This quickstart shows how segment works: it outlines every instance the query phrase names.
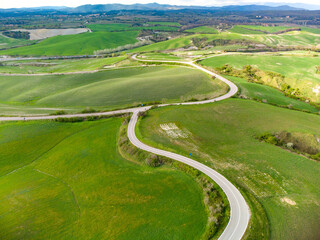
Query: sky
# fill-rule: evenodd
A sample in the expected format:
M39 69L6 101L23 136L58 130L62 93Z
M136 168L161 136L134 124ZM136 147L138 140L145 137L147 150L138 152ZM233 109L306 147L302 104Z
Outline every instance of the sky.
M264 2L273 3L279 2L279 0L269 0L265 1L257 0L10 0L8 1L4 0L0 0L0 8L14 8L29 7L52 6L63 6L74 7L86 4L97 4L118 3L127 4L140 3L144 3L157 2L161 4L182 5L188 5L211 6L235 5L254 4L264 4ZM299 3L320 5L320 0L281 0L281 3Z

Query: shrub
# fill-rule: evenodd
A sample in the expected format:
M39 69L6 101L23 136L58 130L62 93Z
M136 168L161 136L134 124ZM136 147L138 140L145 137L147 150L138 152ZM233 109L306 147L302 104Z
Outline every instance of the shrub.
M90 107L86 107L81 113L94 113L98 111Z
M276 138L273 134L269 133L265 133L259 136L258 137L259 140L262 141L275 145L278 145L280 143L278 139L279 138Z
M147 158L146 159L146 164L151 167L158 167L164 164L163 163L163 162L160 157L154 154L152 154Z
M50 114L51 115L66 115L67 113L67 112L63 110L59 110L55 112Z

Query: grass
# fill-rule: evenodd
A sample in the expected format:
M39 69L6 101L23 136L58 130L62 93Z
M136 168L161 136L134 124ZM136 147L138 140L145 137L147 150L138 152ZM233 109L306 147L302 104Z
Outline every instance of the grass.
M66 73L73 72L92 71L101 69L105 66L109 66L115 64L120 61L126 59L126 56L119 56L121 57L99 58L77 59L69 60L71 59L65 60L35 60L13 61L5 62L3 66L0 67L0 73L23 74L49 73Z
M319 57L307 56L283 56L258 54L256 55L245 54L243 55L235 55L219 56L207 59L202 61L201 64L212 67L220 67L227 63L232 66L238 69L242 68L246 65L251 65L264 71L270 71L278 73L283 75L287 77L285 81L291 86L295 88L299 88L302 93L306 96L310 98L314 101L319 102L320 100L320 95L313 91L320 83L319 76L316 72L316 68L319 64Z
M145 142L154 146L167 149L186 155L192 154L193 158L219 171L240 188L250 201L254 217L250 227L255 231L249 231L248 239L269 239L268 234L271 233L271 239L317 239L320 234L318 224L319 216L320 192L318 186L320 179L319 174L320 168L319 163L290 152L276 146L258 141L255 136L267 132L275 132L286 131L294 133L301 133L319 136L320 132L319 126L320 122L319 116L281 108L246 100L231 99L221 102L197 106L184 106L161 108L153 110L140 122L139 128L140 138ZM170 138L159 126L164 123L174 123L183 131L189 134L187 138ZM267 216L263 218L263 212L255 212L259 207L259 201ZM268 221L271 226L268 230Z
M94 32L102 32L100 31L107 32L113 32L124 31L128 31L149 30L168 31L175 31L177 30L177 26L173 25L155 24L152 23L152 24L149 23L143 26L133 26L129 24L90 24L86 26L91 29Z
M102 71L97 73L65 75L35 76L0 76L0 103L6 105L1 114L12 114L17 111L16 107L25 106L44 108L42 107L81 109L89 107L107 110L116 108L133 106L142 103L165 100L165 102L179 102L193 97L206 96L215 96L223 94L226 90L226 86L217 81L214 81L207 75L198 70L182 67L171 66L169 67L164 66L160 67L143 67L125 68L117 70ZM8 108L10 105L13 109Z
M113 23L109 24L90 24L86 26L92 31L95 32L99 32L103 31L107 32L120 31L128 31L130 29L131 25L129 24L120 24L116 23L112 24Z
M151 52L149 53L145 53L141 55L139 55L139 58L145 59L158 60L183 60L183 59L177 56L170 54L163 53L157 52Z
M134 239L138 236L145 239L199 239L204 232L207 222L207 215L203 201L203 193L198 183L190 176L167 167L153 168L133 163L122 158L117 149L117 137L122 119L109 119L95 122L67 123L48 122L8 123L0 123L0 174L0 213L1 217L0 236L4 239L101 239Z
M21 46L30 44L34 42L34 41L27 40L23 39L16 39L7 37L0 34L0 49L5 49L13 47Z
M239 93L241 98L249 99L253 99L262 102L275 105L292 108L293 109L298 109L303 111L307 111L315 113L319 113L319 109L318 109L307 103L294 99L287 97L282 93L278 90L271 87L259 84L248 82L244 79L238 77L228 76L223 76L236 84L240 88Z
M103 32L87 33L72 35L58 36L49 38L42 41L34 45L6 50L0 52L1 55L23 55L38 56L77 55L88 55L93 54L94 51L109 48L116 48L116 47L137 42L138 31L130 31L126 32Z
M212 34L216 34L218 33L217 29L213 26L199 26L201 27L190 28L192 29L185 30L185 32L192 33L203 33Z
M319 35L313 34L307 32L301 31L297 32L289 32L285 34L276 35L264 34L254 35L248 36L248 38L256 41L261 42L270 46L290 46L313 47L317 46L319 43L318 38L319 40Z
M295 27L281 26L267 26L251 25L240 25L237 27L252 29L252 30L268 32L269 33L275 33L280 31L284 31L285 30L294 28Z
M238 25L233 26L231 29L226 30L228 31L228 32L240 34L264 34L263 32L254 30L255 29L244 28Z
M141 47L131 50L131 52L140 52L157 51L161 51L174 49L181 48L185 48L189 46L193 46L192 43L192 38L206 38L209 40L207 41L218 39L243 39L243 37L239 34L222 33L220 34L197 34L186 36L181 37L164 41Z
M147 22L148 25L156 25L167 26L171 26L180 27L181 25L179 23L175 22Z

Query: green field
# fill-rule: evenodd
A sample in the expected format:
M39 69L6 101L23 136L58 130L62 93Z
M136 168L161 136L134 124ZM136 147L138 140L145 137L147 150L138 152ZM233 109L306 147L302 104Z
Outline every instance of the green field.
M143 26L133 26L129 24L90 24L86 26L91 29L94 32L101 32L101 31L105 32L109 32L128 31L149 30L168 31L176 31L177 29L178 28L174 25L156 24L146 24Z
M185 32L194 33L203 33L214 34L218 33L217 29L213 26L201 26L199 27L193 28L186 30L185 31Z
M231 30L231 32L239 31L240 34L241 28L243 32L241 33L249 33L250 29L254 30L258 33L255 34L257 34L261 31L267 32L270 33L274 33L290 29L299 28L303 31L316 34L320 34L320 30L319 28L315 28L296 26L268 26L250 25L235 25ZM235 31L232 30L235 29Z
M105 32L85 33L73 35L58 36L49 38L42 41L34 45L23 47L0 51L0 55L19 55L42 56L49 56L82 55L88 55L93 54L94 51L109 48L116 48L116 47L137 42L138 31L128 31L126 32Z
M264 34L254 35L248 36L248 38L271 46L297 46L310 47L314 47L318 45L319 41L320 35L318 35L302 31L300 32L289 32L284 34L276 35Z
M223 94L227 87L218 81L214 81L207 75L198 70L192 69L185 67L167 66L161 67L138 67L124 68L117 70L110 70L87 74L58 75L36 76L0 76L0 103L5 106L0 106L1 114L17 114L23 110L20 106L24 107L28 106L41 108L48 107L56 107L67 108L73 110L83 109L88 106L94 107L103 110L127 107L152 101L158 101L173 102L178 102L195 98L211 97Z
M252 29L258 31L262 31L270 33L274 33L276 32L283 31L285 30L294 28L295 27L279 26L267 26L251 25L239 25L237 26L241 28Z
M145 142L154 146L171 150L187 156L191 152L194 159L198 160L217 170L242 189L246 196L250 199L249 203L252 207L252 218L250 239L267 239L268 231L266 224L270 224L271 239L291 240L296 239L318 239L320 232L319 225L320 213L319 209L320 201L320 192L318 187L320 180L320 163L290 152L279 147L258 141L254 136L268 132L286 131L299 134L307 134L314 136L320 136L320 116L280 108L247 100L231 99L225 101L212 104L193 106L170 107L151 110L145 118L139 123L139 130L140 138ZM175 123L179 130L188 133L187 138L173 138L159 127L165 123ZM262 208L251 200L255 198L262 204ZM263 213L261 209L265 209L267 216L263 219Z
M228 64L238 69L242 69L246 65L251 65L264 71L270 71L282 74L282 75L286 76L285 81L291 86L295 88L299 88L303 94L311 99L316 102L320 102L320 94L317 94L316 89L320 84L320 80L319 75L316 71L316 68L319 64L319 57L307 56L289 56L267 55L255 54L257 55L244 54L239 55L234 55L218 56L201 61L201 64L212 67L220 67L227 63ZM277 82L271 82L270 85L277 87Z
M177 38L168 40L166 41L156 43L131 50L131 52L140 52L157 51L161 51L180 48L184 48L190 46L192 46L192 38L207 38L207 41L218 39L244 39L243 35L238 34L222 33L220 34L196 34Z
M145 53L138 56L138 57L142 59L161 60L165 61L168 60L172 61L183 60L183 59L177 56L170 54L163 53L157 52L151 52L149 53Z
M227 31L232 33L243 34L264 34L263 32L254 30L254 29L245 28L238 25L234 25L236 26L231 26L233 27L227 30Z
M101 69L105 66L109 66L114 64L127 58L124 56L119 56L121 57L99 58L79 59L69 60L71 59L65 60L36 60L18 61L14 61L4 62L2 67L0 65L0 73L23 74L49 73L64 73L77 72L92 71Z
M16 39L7 37L0 34L0 50L3 49L5 49L13 47L27 45L33 43L34 41L27 40L23 39Z
M122 158L118 152L117 141L120 126L123 119L111 119L93 122L71 123L58 123L49 121L21 123L0 123L0 214L1 218L0 233L1 239L60 239L137 239L137 237L144 239L200 239L206 228L208 218L205 206L203 202L203 192L198 183L191 177L181 172L167 167L153 168L128 161Z
M175 22L149 22L146 24L152 25L156 25L167 26L171 26L180 27L181 25L179 23Z
M268 86L263 85L249 82L244 79L238 77L228 76L223 76L236 84L239 88L239 98L251 99L270 104L301 110L317 113L320 110L307 103L294 99L287 97L282 93L280 91Z

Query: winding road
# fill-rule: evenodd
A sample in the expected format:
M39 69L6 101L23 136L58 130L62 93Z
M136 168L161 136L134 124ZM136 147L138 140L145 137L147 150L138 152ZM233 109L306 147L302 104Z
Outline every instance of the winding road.
M155 148L147 145L138 140L135 134L135 128L138 117L138 113L149 110L152 106L145 106L147 107L130 108L128 109L112 111L100 113L74 114L59 116L45 116L23 117L0 117L0 121L41 120L55 119L60 117L64 117L68 118L73 117L83 117L92 116L111 115L125 113L133 113L127 130L128 137L132 144L141 149L155 154L167 157L186 164L197 169L205 174L218 184L227 196L230 206L230 219L222 234L220 235L219 240L240 240L245 233L249 223L250 217L250 209L240 191L229 181L223 176L216 171L201 163L181 155ZM169 61L151 60L138 59L136 54L131 57L136 61L151 62L178 63L185 64L198 69L220 80L229 86L229 90L226 94L216 98L208 100L195 102L190 102L170 104L171 105L190 105L210 103L230 98L237 93L238 89L235 84L219 75L204 68L192 62ZM156 105L160 107L169 105L169 104Z

